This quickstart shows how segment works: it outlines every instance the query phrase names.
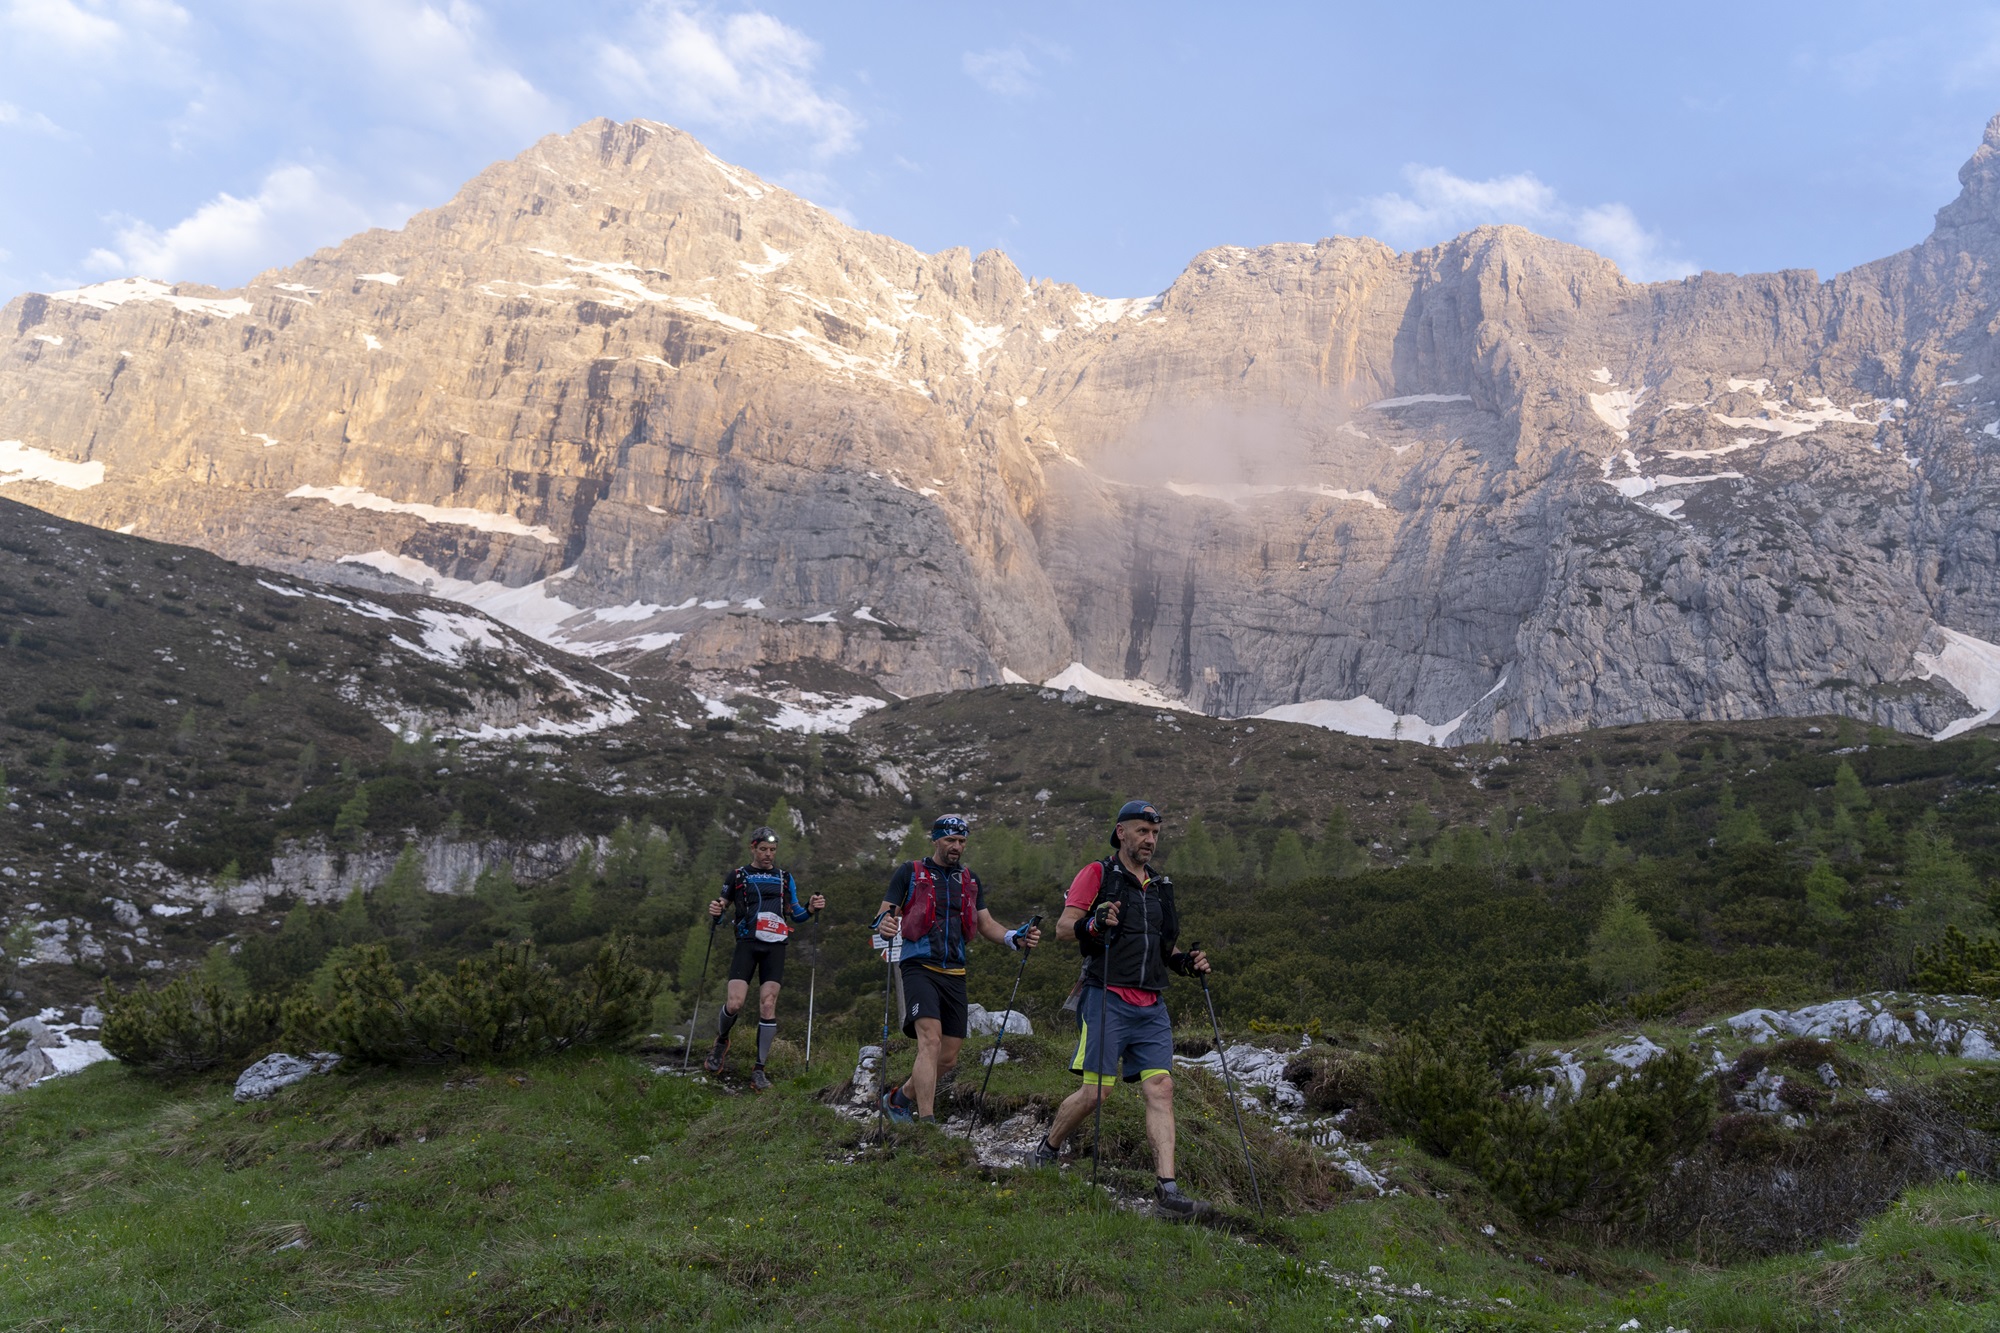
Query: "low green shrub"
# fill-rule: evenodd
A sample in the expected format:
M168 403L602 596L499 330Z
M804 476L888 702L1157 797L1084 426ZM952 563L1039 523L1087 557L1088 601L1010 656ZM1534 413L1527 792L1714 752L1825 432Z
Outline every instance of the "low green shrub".
M1971 938L1953 924L1935 945L1916 951L1912 983L1917 989L1936 994L1980 995L1990 999L2000 999L2000 938Z
M384 1064L422 1064L537 1055L633 1036L649 1019L663 979L632 961L632 942L621 938L602 946L595 961L567 981L538 957L532 943L495 945L487 957L460 960L450 972L423 967L409 986L392 965L388 948L378 944L355 949L352 962L337 969L329 1005L301 993L284 1006L287 1042Z
M1526 1223L1621 1229L1644 1219L1649 1196L1673 1165L1702 1144L1714 1116L1713 1091L1702 1084L1700 1066L1683 1051L1668 1051L1611 1083L1589 1086L1576 1096L1554 1082L1549 1066L1523 1060L1514 1032L1490 1020L1476 1027L1462 1019L1419 1023L1403 1036L1382 1061L1378 1087L1382 1112L1390 1127L1412 1138L1427 1151L1469 1168Z
M157 989L138 988L124 994L108 986L100 1006L105 1010L101 1039L108 1052L129 1066L157 1075L198 1072L270 1050L280 1034L281 1014L279 1003L269 997L238 996L206 977L188 975Z

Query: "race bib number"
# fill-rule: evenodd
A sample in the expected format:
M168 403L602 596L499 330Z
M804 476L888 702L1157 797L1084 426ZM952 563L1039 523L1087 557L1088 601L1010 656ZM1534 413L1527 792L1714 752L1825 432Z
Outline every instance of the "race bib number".
M761 942L772 943L784 943L791 932L791 926L779 914L768 912L759 912L755 918L753 924L754 937Z

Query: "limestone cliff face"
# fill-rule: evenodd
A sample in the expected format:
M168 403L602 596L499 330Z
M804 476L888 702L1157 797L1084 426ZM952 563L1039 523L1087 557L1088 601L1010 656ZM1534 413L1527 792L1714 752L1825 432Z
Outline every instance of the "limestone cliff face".
M904 694L1055 674L1072 662L1231 715L1298 704L1344 726L1468 740L1652 718L1841 712L1931 732L2000 704L2000 520L1992 268L2000 257L2000 119L1923 245L1824 282L1807 271L1633 285L1599 256L1512 228L1487 228L1413 255L1356 239L1206 252L1157 298L1114 302L1023 275L998 252L929 254L855 229L652 122L593 122L492 168L398 232L372 231L229 293L132 281L13 300L0 315L0 482L10 495L83 520L208 547L240 560L361 581L405 577L628 670L673 660L704 668L827 661Z

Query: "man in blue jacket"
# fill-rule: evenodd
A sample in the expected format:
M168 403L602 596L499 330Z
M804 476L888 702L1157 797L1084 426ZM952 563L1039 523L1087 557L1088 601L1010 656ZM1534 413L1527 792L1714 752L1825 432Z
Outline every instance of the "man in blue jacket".
M943 815L932 824L930 856L898 866L875 923L881 938L902 937L901 964L904 999L904 1036L916 1038L918 1048L911 1075L902 1085L881 1093L882 1107L892 1119L934 1121L936 1087L954 1068L967 1031L966 948L973 934L1017 950L1034 948L1040 941L1039 928L1009 929L997 923L981 901L981 886L962 862L969 826L963 815Z
M729 970L725 1005L719 1015L717 1040L702 1065L710 1074L720 1074L725 1068L731 1030L748 994L749 979L754 971L760 978L757 1054L751 1077L752 1089L761 1093L772 1086L764 1069L777 1031L776 1017L786 943L793 924L804 922L826 905L823 895L815 894L802 904L795 878L790 872L775 866L778 833L766 825L751 832L751 863L733 870L725 879L721 896L708 904L710 916L719 919L726 907L735 907L735 947Z

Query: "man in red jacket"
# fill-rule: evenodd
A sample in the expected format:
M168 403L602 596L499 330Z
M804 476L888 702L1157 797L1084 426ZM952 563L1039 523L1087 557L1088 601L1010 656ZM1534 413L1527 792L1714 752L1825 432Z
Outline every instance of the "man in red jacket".
M1155 1156L1156 1204L1168 1215L1191 1216L1203 1206L1177 1187L1172 1068L1172 1028L1163 997L1171 973L1192 976L1208 973L1210 964L1202 952L1176 949L1179 921L1171 880L1150 867L1162 819L1150 802L1130 801L1120 809L1111 837L1115 855L1083 867L1073 881L1055 931L1058 939L1076 939L1084 959L1084 989L1078 1010L1081 1032L1071 1068L1082 1077L1083 1085L1060 1105L1047 1137L1024 1157L1026 1166L1053 1165L1061 1145L1109 1092L1119 1076L1138 1084L1144 1101L1146 1131Z

